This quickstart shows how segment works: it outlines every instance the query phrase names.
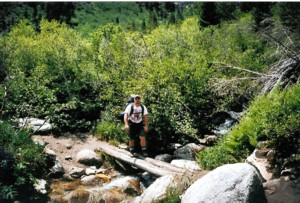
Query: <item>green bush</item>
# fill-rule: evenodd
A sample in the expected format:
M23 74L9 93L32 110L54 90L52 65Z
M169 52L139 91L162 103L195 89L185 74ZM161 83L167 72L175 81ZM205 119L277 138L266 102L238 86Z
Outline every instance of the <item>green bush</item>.
M265 96L261 96L252 102L239 124L234 127L216 146L199 153L199 162L202 167L205 168L211 169L226 163L241 161L251 154L259 141L267 141L267 147L271 147L275 149L278 158L289 158L296 159L300 154L297 143L297 138L299 134L300 124L300 102L299 98L300 92L300 85L299 84L282 91L277 90ZM274 165L277 162L274 159Z
M237 159L229 153L221 143L221 141L217 146L213 147L211 147L205 150L197 155L197 161L203 170L204 169L211 170L223 164L226 164L233 163L237 162Z
M115 107L108 105L105 111L101 112L101 118L95 129L93 130L96 137L100 139L101 140L109 141L112 143L122 143L126 142L127 144L127 131L124 130L124 125L121 121L117 121L116 115L118 115L118 107Z
M45 178L47 169L46 164L46 158L44 152L44 147L33 142L29 133L29 132L22 130L18 132L9 124L5 122L0 122L0 136L1 134L0 143L0 158L1 156L0 168L1 172L0 177L1 182L0 189L0 198L5 199L13 199L22 195L26 195L33 192L33 184L36 178Z
M122 142L122 143L126 142L127 132L123 129L124 127L124 125L120 123L114 122L105 121L101 121L97 126L95 130L96 137L100 139L100 140L111 141L115 141Z

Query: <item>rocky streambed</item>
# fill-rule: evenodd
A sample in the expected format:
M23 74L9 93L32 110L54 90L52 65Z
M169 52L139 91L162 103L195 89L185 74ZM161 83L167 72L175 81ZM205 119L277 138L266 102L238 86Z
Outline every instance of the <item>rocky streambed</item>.
M203 172L194 160L194 153L198 150L202 150L204 146L193 144L189 144L185 146L175 145L178 149L172 154L163 154L156 157L160 161L162 160L168 162L174 161L176 167L185 169L186 173L180 174L171 174L158 177L113 158L108 162L103 162L103 158L99 149L101 148L96 138L91 135L81 134L83 135L67 135L57 138L51 135L34 136L34 139L41 144L45 144L47 153L55 159L55 165L51 170L49 175L54 178L47 183L40 181L40 192L48 195L47 202L131 202L135 203L142 202L156 202L172 194L181 195L177 202L210 202L214 201L231 202L297 202L300 196L299 191L299 178L293 178L292 174L280 177L279 179L274 179L267 169L268 167L267 157L261 155L271 154L271 150L266 150L261 153L257 150L249 157L245 163L230 164L222 166L210 172Z

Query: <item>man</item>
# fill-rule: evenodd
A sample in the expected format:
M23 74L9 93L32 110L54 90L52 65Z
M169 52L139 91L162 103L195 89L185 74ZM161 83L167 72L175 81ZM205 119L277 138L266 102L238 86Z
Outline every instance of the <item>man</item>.
M147 108L143 105L141 103L141 96L139 95L134 95L134 103L131 104L126 107L125 111L124 120L125 126L125 130L129 132L129 148L130 152L134 154L135 146L135 140L138 136L139 138L143 156L148 156L146 146L146 137L145 139L146 134L144 133L148 132L148 113Z

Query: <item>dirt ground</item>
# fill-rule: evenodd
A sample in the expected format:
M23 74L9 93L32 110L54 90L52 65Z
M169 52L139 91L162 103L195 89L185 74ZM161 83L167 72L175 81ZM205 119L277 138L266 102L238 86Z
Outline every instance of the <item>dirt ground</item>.
M36 135L32 138L35 139L43 141L46 145L46 147L54 151L61 164L62 164L65 170L65 173L69 173L71 171L72 167L80 167L85 168L87 167L76 162L76 156L78 152L84 149L89 149L93 151L96 149L99 149L99 143L97 142L97 138L96 138L90 134L82 134L78 135L68 134L63 135L65 136L55 137L52 135ZM72 158L67 160L65 158L69 156Z

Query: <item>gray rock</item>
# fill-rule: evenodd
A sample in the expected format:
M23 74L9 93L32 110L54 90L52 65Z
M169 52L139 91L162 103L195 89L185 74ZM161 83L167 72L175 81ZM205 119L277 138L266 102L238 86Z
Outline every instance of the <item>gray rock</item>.
M263 203L267 202L261 181L258 173L254 167L248 164L242 163L235 164L230 164L222 166L212 171L197 181L189 187L185 193L182 198L182 203L197 203L204 202L217 203L221 202L224 203L239 202L256 203L258 202Z
M78 178L82 176L83 175L85 175L85 169L83 168L76 167L72 167L72 169L69 173L69 174L71 177Z
M174 181L175 180L174 176L170 175L166 175L159 178L144 191L140 197L140 198L135 199L135 202L147 203L151 203L162 199L166 197L167 189L176 187L176 185Z
M29 118L25 117L27 118L20 118L18 122L19 123L19 127L21 128L25 127L31 129L37 133L47 132L51 131L53 127L52 126L48 121L36 118Z
M69 156L65 156L65 160L72 160L72 156L68 155Z
M178 143L170 143L167 147L167 149L171 150L175 150L181 147L182 147L182 145Z
M40 193L42 194L46 194L47 192L46 188L47 184L46 180L40 179L38 179L34 185L35 190Z
M90 166L94 165L98 166L98 167L102 165L102 161L98 155L94 152L92 150L86 149L84 149L79 152L78 153L76 157L76 161L79 163Z
M176 159L178 160L172 160L171 165L173 165L177 167L192 171L201 171L201 168L200 168L198 163L196 161L186 160L180 159Z
M174 151L174 157L178 159L193 160L195 160L195 154L203 149L204 148L193 143L192 143L185 145L185 146L178 149Z
M50 170L49 176L53 178L57 178L62 176L64 174L64 170L63 166L57 158L54 163L55 163L53 167Z
M92 185L102 183L104 182L101 178L95 175L89 175L87 176L86 176L82 178L81 179L81 183L84 185Z
M171 156L173 155L166 154L163 154L155 156L155 159L158 160L163 161L169 163L171 162L173 157Z
M257 157L258 151L260 150L255 149L253 153L248 157L247 156L246 162L254 166L258 170L260 174L264 179L266 181L270 180L272 178L273 174L266 169L268 169L270 165L268 161L267 157L261 156L261 158Z
M98 169L93 168L89 167L91 168L87 168L85 171L86 174L89 175L95 175L97 170Z

